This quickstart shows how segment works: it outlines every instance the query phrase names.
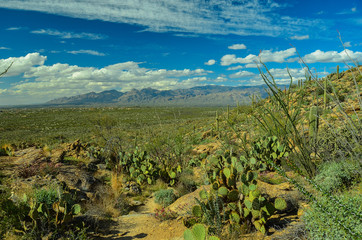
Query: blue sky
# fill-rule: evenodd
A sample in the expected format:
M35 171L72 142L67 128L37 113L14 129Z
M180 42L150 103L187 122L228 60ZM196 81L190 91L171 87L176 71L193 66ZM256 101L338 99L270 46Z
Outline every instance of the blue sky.
M305 67L300 63L297 52L315 73L322 76L335 71L337 64L344 70L346 61L350 62L348 56L357 61L362 63L362 4L360 0L348 0L344 1L304 0L287 1L283 0L124 0L87 0L79 1L61 0L57 1L49 0L36 1L32 0L0 0L0 72L13 63L7 74L0 79L0 105L41 103L59 97L76 95L93 91L97 92L113 89L124 91L149 87L157 89L169 89L186 88L210 84L235 86L244 85L259 85L263 83L256 65L260 59L268 66L278 83L289 83L287 68L295 79L305 78ZM345 50L338 37L338 31L343 38Z

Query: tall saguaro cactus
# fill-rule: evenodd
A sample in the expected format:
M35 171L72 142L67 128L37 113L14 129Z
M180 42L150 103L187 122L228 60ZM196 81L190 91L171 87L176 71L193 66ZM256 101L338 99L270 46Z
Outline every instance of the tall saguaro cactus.
M229 120L230 114L230 108L228 104L227 106L227 120Z
M339 65L337 65L337 79L339 79Z
M328 82L327 78L325 78L324 85L324 99L323 97L324 101L324 109L326 109L327 103L327 90Z

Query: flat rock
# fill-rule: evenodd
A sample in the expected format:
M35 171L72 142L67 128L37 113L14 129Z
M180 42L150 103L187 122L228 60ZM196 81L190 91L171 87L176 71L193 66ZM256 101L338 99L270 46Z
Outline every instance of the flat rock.
M19 157L18 159L14 161L14 164L19 165L30 165L32 164L43 157L43 150L41 149L36 149L35 147L31 147L33 148L30 148L15 152L15 156Z

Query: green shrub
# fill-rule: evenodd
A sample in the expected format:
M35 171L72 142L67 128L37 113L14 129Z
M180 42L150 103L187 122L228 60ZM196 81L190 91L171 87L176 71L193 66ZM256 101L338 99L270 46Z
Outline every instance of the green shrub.
M55 189L51 189L44 189L36 190L34 194L34 195L36 202L44 204L49 208L51 208L53 203L59 200L58 193Z
M321 167L320 172L315 178L316 183L326 192L330 192L335 191L342 190L349 187L355 182L360 180L361 174L360 170L362 165L356 161L347 161L349 162L342 161L337 162L328 162L324 163Z
M341 211L340 207L325 197L321 197L316 203L312 204L311 209L304 214L302 218L306 225L306 228L309 232L310 239L318 240L335 239L359 239L362 235L362 224L361 219L354 215L350 214L345 211ZM347 207L350 208L353 212L357 213L362 211L362 195L352 196L348 194L336 197Z
M160 204L165 207L173 203L177 198L175 194L173 189L162 189L154 193L155 198L155 202L159 204Z

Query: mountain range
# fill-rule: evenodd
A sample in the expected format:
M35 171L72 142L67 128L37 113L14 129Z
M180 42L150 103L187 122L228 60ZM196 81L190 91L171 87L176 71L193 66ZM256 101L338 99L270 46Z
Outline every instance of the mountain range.
M205 86L200 86L187 89L165 90L158 90L150 88L146 88L141 90L134 89L127 92L122 92L115 90L110 90L97 93L93 92L69 97L58 98L45 103L51 105L81 105L114 104L124 106L215 106L236 105L238 101L241 104L245 104L250 102L250 97L254 94L263 98L267 96L264 86L240 86L236 87L224 86L209 85Z

